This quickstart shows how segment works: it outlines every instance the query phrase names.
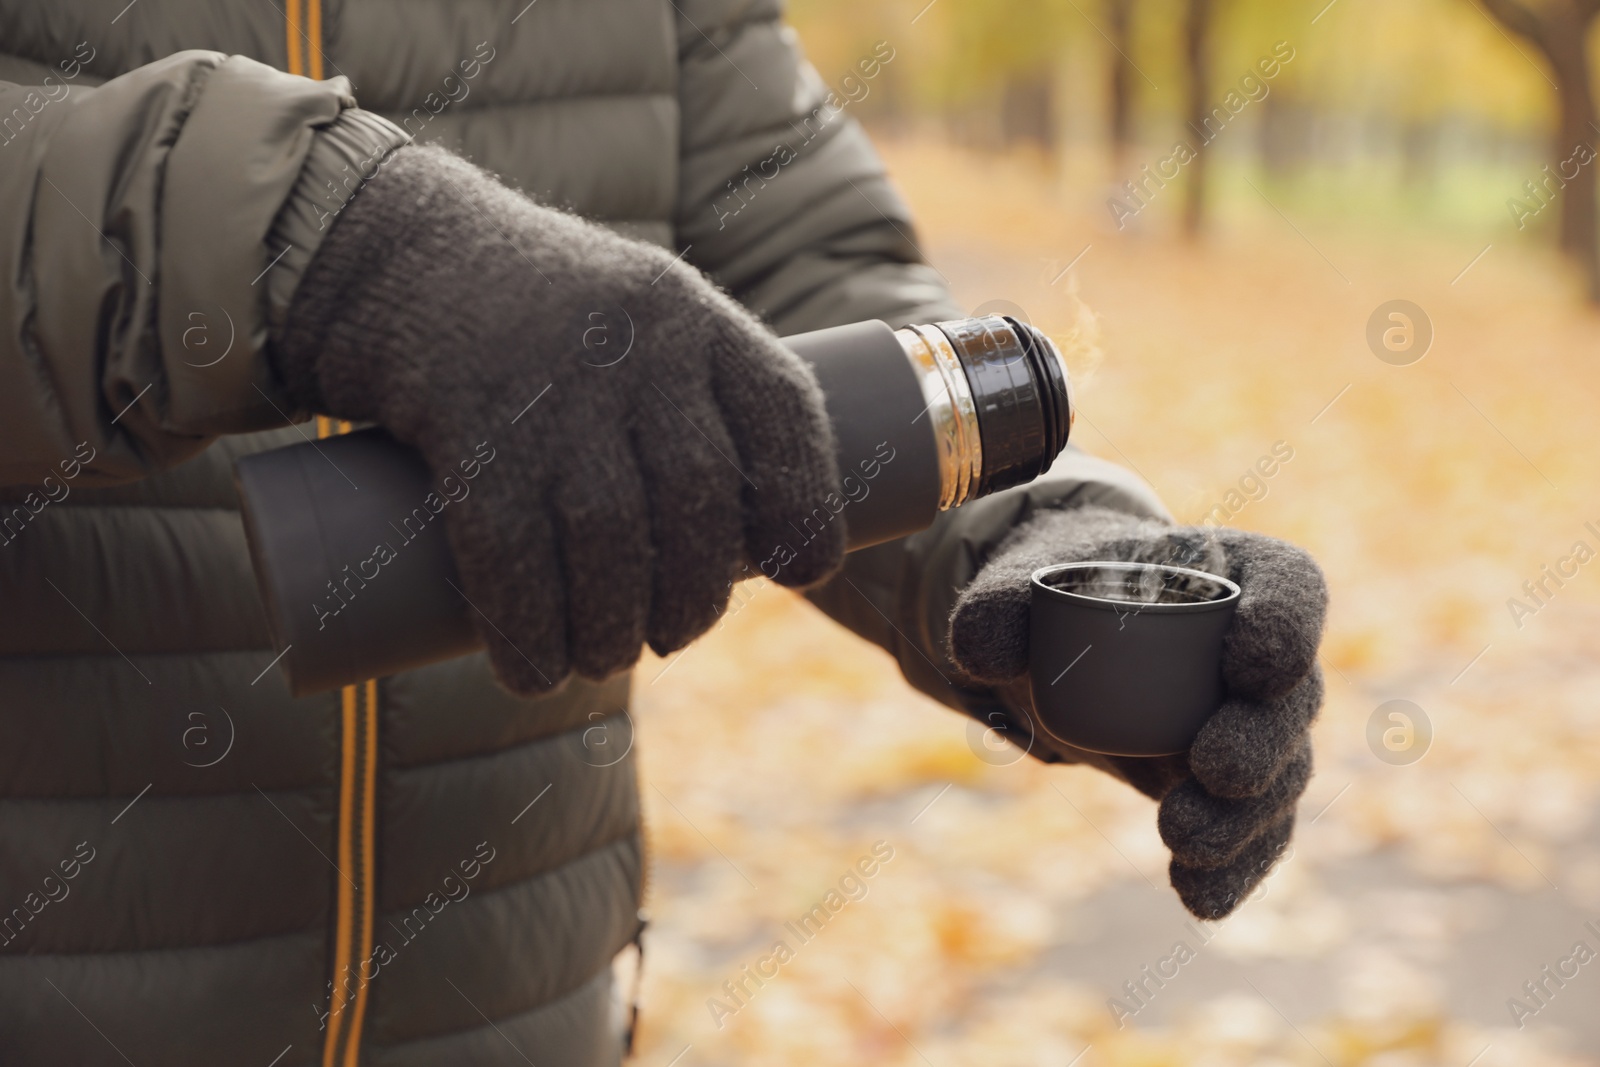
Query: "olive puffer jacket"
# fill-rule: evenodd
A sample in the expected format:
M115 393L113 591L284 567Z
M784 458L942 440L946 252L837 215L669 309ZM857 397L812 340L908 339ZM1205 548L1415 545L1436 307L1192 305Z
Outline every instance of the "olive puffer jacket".
M645 873L625 676L523 701L497 688L481 655L296 701L278 679L230 482L237 456L341 428L289 410L263 350L329 223L387 151L411 138L443 142L530 194L678 251L784 333L866 318L933 321L960 313L912 243L910 218L860 129L798 52L773 0L306 0L244 4L205 0L0 0L0 523L0 1064L23 1066L614 1064L621 1054L609 962L637 936ZM950 514L928 533L853 557L849 577L814 594L824 609L895 654L914 683L959 708L982 701L938 676L949 598L990 544L1033 508L1076 498L1158 512L1152 496L1116 469L1073 452L1043 481ZM895 60L884 45L865 60L877 71Z

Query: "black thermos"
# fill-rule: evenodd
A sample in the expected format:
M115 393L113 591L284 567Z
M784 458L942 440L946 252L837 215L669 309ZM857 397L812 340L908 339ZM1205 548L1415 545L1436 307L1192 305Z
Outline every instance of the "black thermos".
M867 321L789 337L783 343L814 367L838 442L838 462L849 500L841 513L852 550L924 530L942 509L1030 480L1045 470L1066 445L1073 417L1067 370L1053 342L1030 325L1010 317L990 316L893 329L881 321ZM298 697L468 653L481 647L441 522L430 522L388 560L375 580L351 583L350 564L370 557L376 545L396 542L399 523L436 490L420 454L376 428L246 456L235 467L245 531L281 669ZM333 617L314 608L339 590L353 592Z

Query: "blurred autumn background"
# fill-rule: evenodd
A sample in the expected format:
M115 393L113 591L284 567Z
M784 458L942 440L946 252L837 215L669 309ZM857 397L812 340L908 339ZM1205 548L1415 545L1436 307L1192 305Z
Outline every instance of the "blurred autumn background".
M789 12L821 76L870 129L919 221L919 242L968 309L1003 299L1055 334L1098 339L1073 354L1083 447L1138 469L1184 521L1222 521L1304 543L1323 561L1333 591L1317 774L1303 803L1295 846L1256 897L1221 924L1191 923L1170 889L1151 802L1086 768L1046 769L906 689L891 662L776 586L748 585L710 638L640 671L637 719L653 865L639 1063L658 1065L1332 1065L1489 1067L1600 1062L1600 562L1596 424L1600 387L1594 87L1596 0L795 0ZM894 850L854 900L803 945L785 931L881 840ZM723 989L782 937L796 950L738 1009ZM1280 443L1293 453L1268 479L1254 469Z

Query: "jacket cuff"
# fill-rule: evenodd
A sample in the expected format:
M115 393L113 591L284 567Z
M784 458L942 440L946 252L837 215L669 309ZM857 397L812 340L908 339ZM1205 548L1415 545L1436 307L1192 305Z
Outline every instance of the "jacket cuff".
M268 342L275 351L280 344L289 308L308 267L335 220L365 183L377 174L395 149L411 142L411 136L394 123L370 111L352 108L343 111L333 122L316 130L297 180L272 225L266 241L269 258L283 252L266 273Z
M267 429L284 423L267 360L269 300L266 278L289 257L284 244L266 243L286 202L308 195L301 174L314 146L328 144L327 131L356 106L346 78L317 81L291 76L243 56L183 52L175 60L193 56L200 69L189 87L187 116L167 156L159 199L161 301L157 316L165 391L160 431L194 438Z

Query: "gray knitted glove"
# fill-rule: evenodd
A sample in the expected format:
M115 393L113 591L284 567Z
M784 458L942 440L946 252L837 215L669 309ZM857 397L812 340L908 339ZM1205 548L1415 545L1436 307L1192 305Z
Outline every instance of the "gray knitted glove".
M1225 700L1184 755L1144 758L1106 756L1070 748L1033 729L1044 758L1091 764L1119 777L1161 802L1157 824L1172 855L1169 878L1186 906L1201 919L1217 919L1231 912L1268 873L1291 839L1295 805L1313 771L1309 728L1321 704L1324 689L1316 659L1328 597L1321 570L1304 551L1278 540L1228 528L1182 527L1097 507L1044 512L1010 533L960 596L951 619L950 648L953 661L974 680L996 688L1006 708L1036 724L1027 681L1030 578L1035 569L1057 563L1094 560L1164 562L1227 576L1243 590L1233 623L1224 640Z
M811 371L745 310L669 253L532 202L460 158L435 147L398 149L338 216L302 280L275 348L275 364L290 397L304 411L376 423L418 448L440 479L487 444L494 456L465 497L443 509L465 592L500 681L515 692L534 693L558 685L570 671L598 679L635 663L646 640L660 654L682 647L714 623L746 558L790 586L815 582L836 567L844 547L843 521L803 523L838 484L832 433Z

